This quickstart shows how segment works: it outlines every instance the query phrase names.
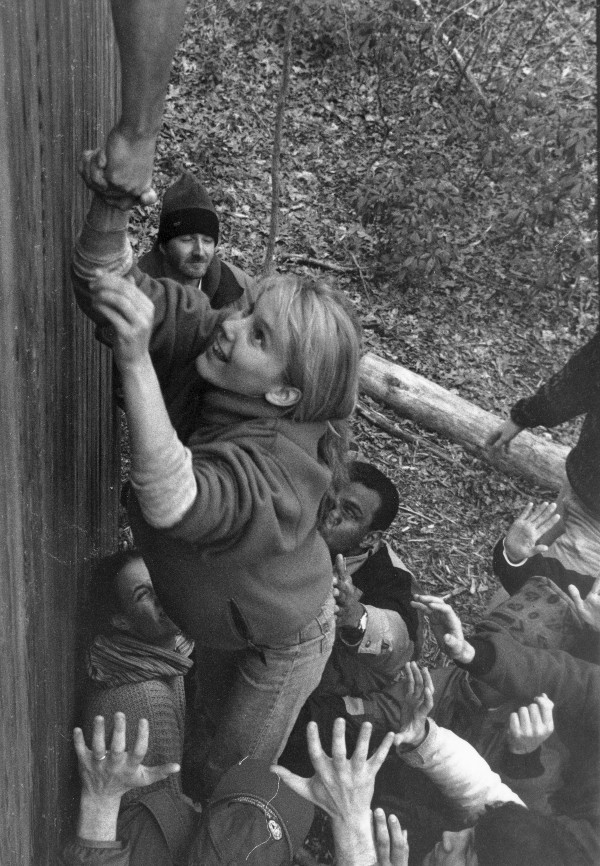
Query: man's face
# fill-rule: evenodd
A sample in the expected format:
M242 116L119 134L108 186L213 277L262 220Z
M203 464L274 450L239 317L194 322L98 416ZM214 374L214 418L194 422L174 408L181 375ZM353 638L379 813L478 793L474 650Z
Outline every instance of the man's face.
M319 526L319 530L329 549L332 557L338 554L347 555L360 553L360 543L370 531L376 514L381 505L381 497L378 493L359 482L352 482L340 491L336 498L331 498L326 502Z
M117 576L117 589L121 605L122 617L126 622L128 630L137 637L150 643L157 644L167 642L180 632L178 628L169 618L164 611L155 593L148 570L143 560L139 558L126 563Z
M211 263L215 253L215 242L212 237L202 234L179 235L160 246L166 260L173 272L187 279L202 279L206 273Z
M474 845L474 828L470 827L458 832L444 832L443 839L426 855L421 866L477 866L478 860Z

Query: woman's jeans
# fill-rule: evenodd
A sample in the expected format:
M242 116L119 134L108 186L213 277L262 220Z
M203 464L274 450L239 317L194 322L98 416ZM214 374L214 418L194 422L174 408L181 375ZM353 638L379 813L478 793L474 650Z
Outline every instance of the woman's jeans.
M333 644L335 627L333 597L329 596L318 615L305 627L278 646L264 646L229 652L196 645L196 693L190 745L184 759L188 793L197 800L209 796L223 774L232 766L247 756L273 763L281 753L302 706L319 683Z

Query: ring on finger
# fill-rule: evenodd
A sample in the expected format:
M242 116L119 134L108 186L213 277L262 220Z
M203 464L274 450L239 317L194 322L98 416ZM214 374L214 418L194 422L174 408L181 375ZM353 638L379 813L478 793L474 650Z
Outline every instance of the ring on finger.
M94 760L100 762L106 759L108 753L106 751L102 756L94 755Z

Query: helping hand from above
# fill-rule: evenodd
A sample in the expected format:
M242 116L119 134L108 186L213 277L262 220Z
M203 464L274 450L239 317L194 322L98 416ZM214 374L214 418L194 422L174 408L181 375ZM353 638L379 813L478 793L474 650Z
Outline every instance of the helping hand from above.
M104 198L109 204L122 210L128 210L137 205L148 206L156 203L158 197L152 186L152 171L156 141L155 137L143 137L133 138L126 135L116 126L110 132L104 147L86 151L82 155L79 165L79 171L86 184L91 190Z

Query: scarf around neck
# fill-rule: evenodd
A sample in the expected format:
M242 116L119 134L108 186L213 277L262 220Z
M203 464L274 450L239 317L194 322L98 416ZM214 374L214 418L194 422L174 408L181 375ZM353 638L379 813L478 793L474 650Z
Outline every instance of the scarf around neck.
M169 649L142 641L129 634L119 632L111 635L97 635L87 652L86 663L88 674L92 681L103 688L111 688L123 685L185 675L194 663L189 657L194 647L193 642L180 633L175 640L175 649Z

